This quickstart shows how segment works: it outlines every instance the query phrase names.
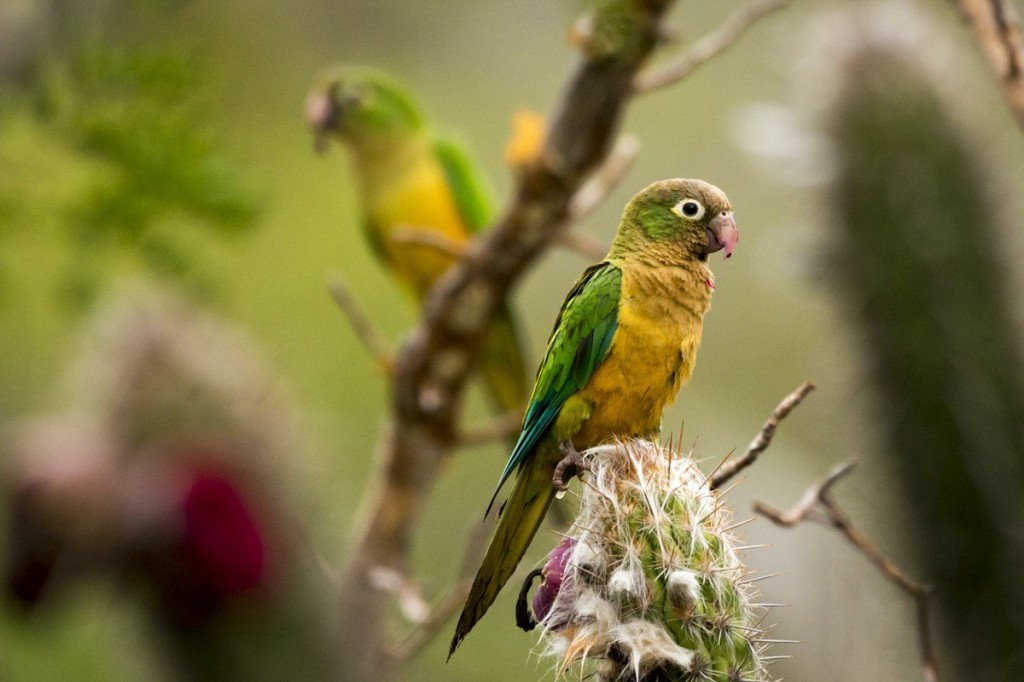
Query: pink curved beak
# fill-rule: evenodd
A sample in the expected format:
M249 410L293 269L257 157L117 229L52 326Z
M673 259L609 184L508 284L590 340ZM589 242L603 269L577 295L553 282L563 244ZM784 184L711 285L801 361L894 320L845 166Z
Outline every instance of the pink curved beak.
M314 91L307 97L306 106L306 119L313 131L315 152L321 153L326 152L330 129L337 123L338 111L329 92L323 91Z
M732 211L726 211L712 219L707 229L709 246L708 254L724 250L724 258L730 258L739 240L739 232Z

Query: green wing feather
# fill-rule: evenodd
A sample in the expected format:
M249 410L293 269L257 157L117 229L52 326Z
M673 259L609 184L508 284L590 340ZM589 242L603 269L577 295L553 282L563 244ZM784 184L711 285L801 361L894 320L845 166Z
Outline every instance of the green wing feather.
M540 367L520 435L488 507L488 511L503 484L516 469L522 467L539 442L548 431L566 400L584 386L607 354L617 326L617 313L621 290L621 272L617 266L607 262L602 262L587 269L576 283L563 304L555 323L548 345L546 355Z
M547 354L539 372L520 436L501 478L502 483L518 468L517 479L470 590L449 649L449 657L493 603L523 557L554 498L552 456L557 457L557 445L545 438L565 401L585 385L608 353L617 325L617 312L621 291L621 270L607 262L589 268L575 285L562 307L549 342Z
M440 138L435 141L434 152L443 169L450 189L463 219L471 232L478 232L488 225L493 217L493 203L482 177L475 169L464 147L450 139Z

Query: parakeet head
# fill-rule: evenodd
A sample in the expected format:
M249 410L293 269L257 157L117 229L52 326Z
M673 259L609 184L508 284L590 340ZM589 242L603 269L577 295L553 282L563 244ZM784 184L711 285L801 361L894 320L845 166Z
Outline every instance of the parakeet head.
M330 135L336 136L357 151L372 151L402 136L419 130L423 124L421 114L412 99L400 85L381 73L363 68L348 67L336 70L324 78L310 93L307 99L306 115L315 135L315 145L318 151L324 148Z
M722 190L704 181L693 179L670 179L653 183L634 196L625 209L618 233L612 247L612 255L626 253L667 254L672 258L691 258L704 262L710 254L724 249L725 259L731 256L739 237L730 202Z

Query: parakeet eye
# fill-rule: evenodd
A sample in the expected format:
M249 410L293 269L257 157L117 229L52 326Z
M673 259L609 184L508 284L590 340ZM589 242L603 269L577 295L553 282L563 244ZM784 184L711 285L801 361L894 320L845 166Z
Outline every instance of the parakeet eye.
M701 203L693 199L686 199L673 206L672 212L679 216L692 220L700 219L705 214L705 208Z

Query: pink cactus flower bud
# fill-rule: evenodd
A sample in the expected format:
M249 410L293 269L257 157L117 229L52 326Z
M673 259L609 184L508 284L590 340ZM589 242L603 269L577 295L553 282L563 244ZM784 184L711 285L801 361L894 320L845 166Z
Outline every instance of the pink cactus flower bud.
M532 602L535 618L548 629L559 629L567 623L563 619L554 619L548 623L549 617L556 598L561 590L567 564L572 555L576 540L568 537L563 539L559 545L551 551L542 572L543 582L535 593Z
M183 550L207 587L215 594L226 597L254 589L261 585L266 571L266 557L264 539L250 507L233 481L221 473L213 471L197 471L184 495L182 506L185 524Z

